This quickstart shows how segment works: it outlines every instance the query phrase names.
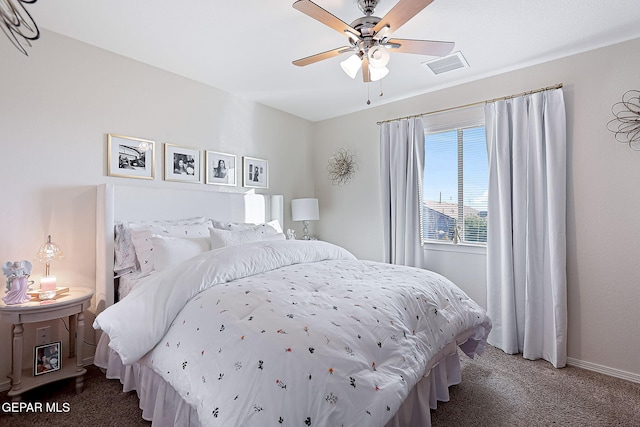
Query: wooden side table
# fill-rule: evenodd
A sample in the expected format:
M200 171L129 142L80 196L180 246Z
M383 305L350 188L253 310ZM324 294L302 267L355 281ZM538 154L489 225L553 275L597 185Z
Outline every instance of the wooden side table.
M33 300L26 303L14 305L7 305L0 299L0 318L12 324L12 359L11 388L7 395L14 401L19 401L22 393L44 384L68 378L76 377L76 392L81 393L83 386L83 377L86 372L82 365L82 351L84 339L84 311L89 308L94 291L86 288L70 287L68 293L60 295L51 301L45 301ZM69 358L63 358L61 368L56 371L37 376L33 376L33 367L22 368L23 334L23 324L60 319L64 317L69 317Z

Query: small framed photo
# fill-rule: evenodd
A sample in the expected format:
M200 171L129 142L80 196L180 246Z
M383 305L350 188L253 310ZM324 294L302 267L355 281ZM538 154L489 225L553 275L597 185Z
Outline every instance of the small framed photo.
M268 174L269 176L268 163L266 160L249 157L243 157L243 187L262 188L268 188Z
M113 134L108 134L108 175L112 176L145 179L155 179L155 141Z
M165 180L170 181L177 181L198 183L202 183L201 158L200 150L165 143Z
M236 169L236 156L232 154L223 153L211 151L206 151L206 184L234 186L236 185L237 176Z
M36 346L34 349L34 376L42 375L45 374L60 370L62 362L61 354L61 342L59 341L44 345Z

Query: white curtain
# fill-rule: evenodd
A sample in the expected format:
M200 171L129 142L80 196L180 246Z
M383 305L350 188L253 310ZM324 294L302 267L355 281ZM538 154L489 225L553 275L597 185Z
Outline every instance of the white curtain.
M487 309L494 325L488 342L509 354L522 353L526 359L545 359L558 368L566 365L567 300L566 293L566 125L565 108L562 89L555 89L485 105L485 121L489 159L488 237L487 258Z
M416 267L421 267L423 263L423 254L420 229L421 206L424 159L424 129L421 117L382 123L380 129L381 186L382 194L384 235L384 256L385 262Z

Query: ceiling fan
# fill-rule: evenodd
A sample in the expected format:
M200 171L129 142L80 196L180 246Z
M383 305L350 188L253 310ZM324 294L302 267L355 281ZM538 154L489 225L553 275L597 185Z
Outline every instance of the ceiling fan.
M357 19L349 25L316 4L309 0L298 0L293 3L294 8L339 32L349 38L350 45L341 47L328 51L293 61L293 65L304 66L349 52L353 52L352 56L341 62L342 69L354 79L361 67L364 82L376 81L387 75L389 71L387 66L391 52L416 54L436 56L444 56L451 52L454 46L452 42L390 38L391 34L431 3L434 0L400 0L382 19L373 15L379 0L355 0L365 16Z

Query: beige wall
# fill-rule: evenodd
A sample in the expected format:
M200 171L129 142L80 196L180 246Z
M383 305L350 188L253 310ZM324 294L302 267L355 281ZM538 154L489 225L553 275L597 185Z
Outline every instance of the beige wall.
M572 363L640 381L640 365L635 355L640 354L640 340L636 339L640 326L640 223L637 216L640 211L640 153L616 141L605 125L612 118L611 107L629 89L640 89L637 78L640 67L640 39L420 96L314 124L314 156L316 175L316 193L322 204L318 231L322 238L341 244L362 258L380 259L382 242L379 191L378 121L456 106L563 83L568 119L568 216L567 220L568 258L568 355ZM471 295L481 303L486 303L484 255L461 253L445 253L427 252L426 257L429 267L453 278ZM337 148L349 148L359 156L359 170L351 185L339 188L332 186L326 177L326 161Z
M106 182L191 188L196 185L162 181L163 142L237 154L239 166L243 155L268 159L270 168L270 193L285 194L285 207L291 198L311 195L313 191L310 144L312 127L309 122L195 82L46 31L29 51L29 57L22 56L4 37L0 42L1 73L0 84L0 195L0 261L32 259L48 233L61 246L66 258L52 263L52 271L62 285L95 288L95 225L96 185ZM156 178L153 182L106 176L106 158L107 132L156 140L157 145ZM6 375L10 369L10 326L0 321L0 389L7 387ZM25 363L29 363L35 333L33 325L25 329ZM44 272L44 266L34 261L32 278L37 281ZM51 336L62 338L64 330L58 321ZM86 341L94 343L93 331L89 328ZM285 209L285 221L290 222L290 210ZM84 352L93 354L93 348L87 345ZM92 324L93 316L88 316L88 325Z

